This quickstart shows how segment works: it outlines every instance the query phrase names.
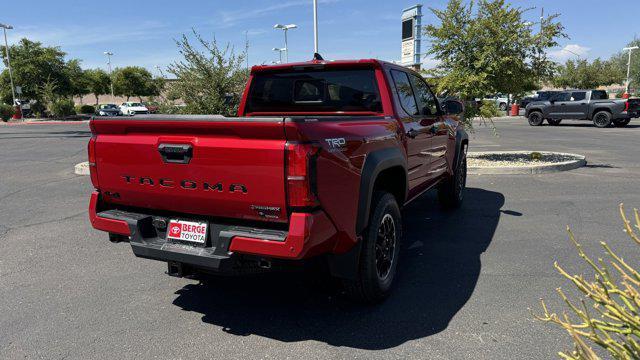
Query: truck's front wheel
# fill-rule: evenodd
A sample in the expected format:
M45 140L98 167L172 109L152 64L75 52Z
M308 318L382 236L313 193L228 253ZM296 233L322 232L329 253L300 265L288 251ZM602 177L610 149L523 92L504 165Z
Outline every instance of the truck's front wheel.
M392 194L385 192L375 192L373 198L368 228L364 231L362 247L356 279L345 279L343 282L346 293L352 300L365 303L377 303L389 295L396 273L402 235L402 224L400 211L396 199Z

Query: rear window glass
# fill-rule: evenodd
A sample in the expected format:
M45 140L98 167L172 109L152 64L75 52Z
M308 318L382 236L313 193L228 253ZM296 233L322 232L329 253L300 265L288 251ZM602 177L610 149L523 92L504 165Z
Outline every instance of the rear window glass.
M357 112L361 111L372 112L382 112L380 97L373 69L362 69L360 70L342 70L274 73L257 73L253 80L247 102L248 112Z
M604 100L608 99L608 95L606 91L600 90L596 90L598 91L592 91L591 98L591 100Z
M572 95L572 101L581 101L586 99L586 92L573 92Z

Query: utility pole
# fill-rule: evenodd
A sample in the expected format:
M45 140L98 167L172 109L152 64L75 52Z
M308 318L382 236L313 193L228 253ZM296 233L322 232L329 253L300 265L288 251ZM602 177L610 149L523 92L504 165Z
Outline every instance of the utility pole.
M17 105L16 102L15 86L14 85L11 65L10 58L10 53L8 45L7 36L6 30L9 30L14 28L10 25L0 23L0 27L2 27L3 28L5 44L5 50L6 54L9 73L13 102L13 106Z
M113 101L114 95L113 79L112 75L111 58L114 54L112 52L106 51L103 53L108 57L108 61L107 63L109 72L109 76L111 80L110 86L111 90L112 101Z
M318 53L318 26L317 5L317 0L313 0L313 6L314 36L314 53Z
M628 59L627 77L626 86L626 94L629 95L630 87L630 71L631 61L632 51L640 48L638 46L634 46L632 47L627 47L623 49L623 51L627 51L629 52Z
M246 67L248 71L249 69L249 48L248 35L248 31L245 31L245 53Z
M284 38L285 60L288 64L289 61L288 56L288 49L289 49L288 45L287 34L288 30L297 28L297 25L293 24L284 25L280 24L276 24L275 26L274 24L274 29L280 29L284 31Z

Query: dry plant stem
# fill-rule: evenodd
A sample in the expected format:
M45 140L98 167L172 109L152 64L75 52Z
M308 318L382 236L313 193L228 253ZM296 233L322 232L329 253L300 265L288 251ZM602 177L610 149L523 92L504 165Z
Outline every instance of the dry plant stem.
M615 359L640 359L640 290L640 273L627 261L620 256L605 242L600 243L608 260L600 258L595 261L587 255L571 230L567 228L570 240L576 248L579 255L593 270L593 280L587 280L581 275L572 275L556 262L554 266L561 275L569 280L584 296L577 305L559 288L557 292L568 308L569 312L564 312L560 315L550 311L543 300L540 300L543 312L543 316L533 315L536 319L558 325L567 331L573 339L574 349L571 353L562 352L558 355L564 359L600 359L590 346L594 344L606 350ZM635 225L630 222L621 203L619 210L624 224L624 230L634 243L640 245L640 239L635 229L640 230L640 214L634 209Z

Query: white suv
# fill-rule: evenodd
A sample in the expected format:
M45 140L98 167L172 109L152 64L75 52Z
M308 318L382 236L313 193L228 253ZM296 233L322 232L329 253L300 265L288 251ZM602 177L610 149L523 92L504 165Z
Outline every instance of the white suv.
M138 114L149 114L149 109L142 104L137 102L125 102L120 105L120 109L123 115L127 115L132 116Z

